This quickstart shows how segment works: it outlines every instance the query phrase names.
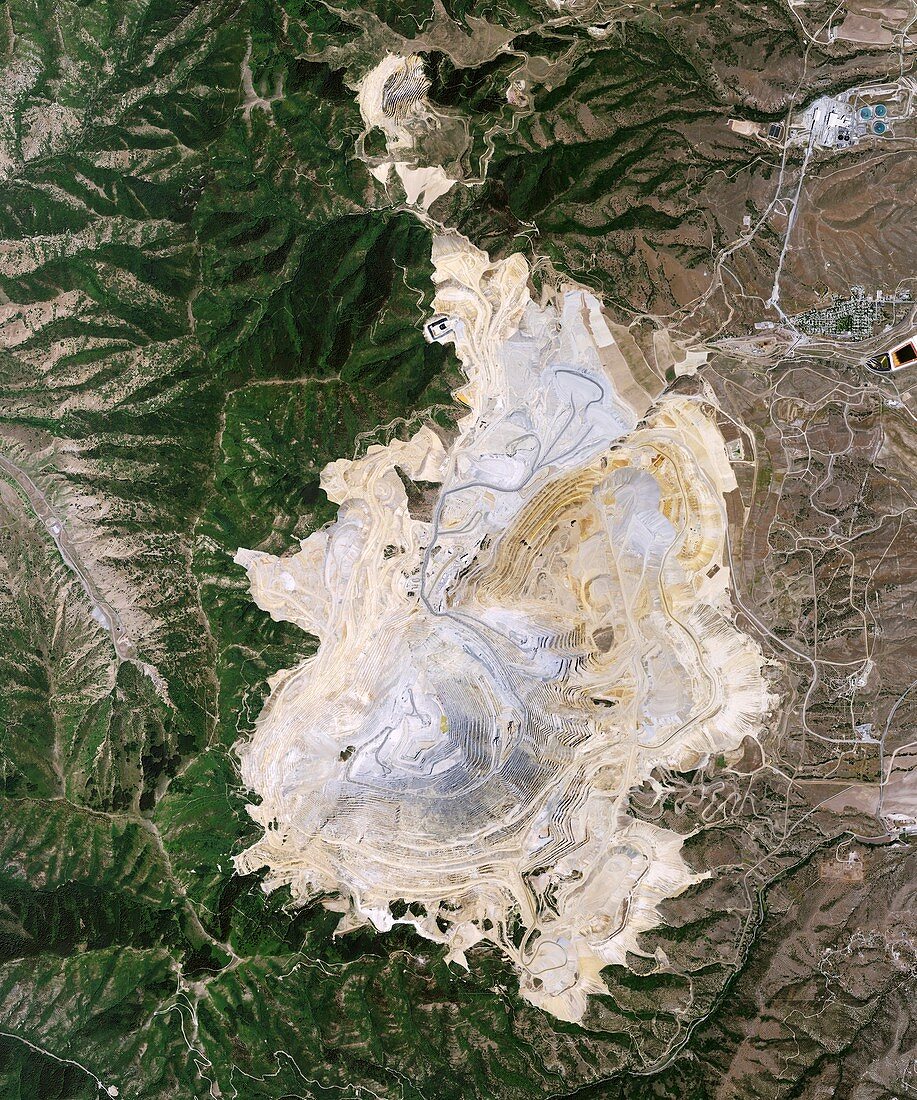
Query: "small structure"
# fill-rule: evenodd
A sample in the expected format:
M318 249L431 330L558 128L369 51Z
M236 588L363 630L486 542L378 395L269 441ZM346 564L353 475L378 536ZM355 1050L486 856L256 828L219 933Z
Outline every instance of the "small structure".
M814 101L803 113L802 120L803 131L809 140L816 146L824 148L843 148L853 143L857 120L857 112L842 98L824 96Z
M444 342L455 333L455 324L452 318L444 315L434 317L425 325L425 334L428 341L440 343Z
M839 854L825 857L820 867L820 877L822 881L845 882L858 882L863 880L864 874L864 867L863 860L857 852L849 849L845 858L841 858Z
M794 115L788 125L787 140L790 145L806 145L811 149L843 151L852 148L862 141L885 135L891 138L895 122L911 115L914 90L910 76L894 84L853 88L833 96L820 96L799 113ZM907 93L907 106L902 106L902 91ZM878 102L879 96L887 97L885 102Z

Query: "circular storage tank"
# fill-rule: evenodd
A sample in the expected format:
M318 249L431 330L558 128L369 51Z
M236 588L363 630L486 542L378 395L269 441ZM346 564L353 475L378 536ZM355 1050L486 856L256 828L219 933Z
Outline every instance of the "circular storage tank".
M872 108L868 106L863 106L860 110L859 114L861 119L866 120L870 119L873 114Z
M877 121L873 125L873 130L875 134L880 135L884 134L887 128L884 122Z
M887 113L887 108L885 104L878 104L875 108L875 115L880 118L884 117Z

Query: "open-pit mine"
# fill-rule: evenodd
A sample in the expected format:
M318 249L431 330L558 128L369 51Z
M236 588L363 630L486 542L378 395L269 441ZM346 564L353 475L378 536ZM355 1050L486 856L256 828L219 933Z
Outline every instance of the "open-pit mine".
M290 557L239 550L259 607L319 638L317 654L276 676L252 740L239 747L244 780L259 798L249 811L265 832L235 860L240 872L267 868L265 890L289 884L295 903L318 902L342 915L339 933L368 924L383 932L399 922L445 947L449 961L474 966L465 954L483 940L497 946L517 968L522 997L565 1020L582 1018L590 995L605 991L600 970L640 950L639 934L660 922L659 904L699 879L680 854L684 837L631 816L628 794L661 767L687 769L758 734L773 702L765 684L762 651L732 622L724 496L735 483L709 395L659 397L663 384L613 332L596 297L574 286L533 300L527 263L519 254L497 263L455 233L434 239L435 314L445 317L468 381L454 395L466 410L451 441L432 427L325 467L321 487L340 506L336 522L310 535ZM422 514L412 515L404 479L426 484L431 499Z

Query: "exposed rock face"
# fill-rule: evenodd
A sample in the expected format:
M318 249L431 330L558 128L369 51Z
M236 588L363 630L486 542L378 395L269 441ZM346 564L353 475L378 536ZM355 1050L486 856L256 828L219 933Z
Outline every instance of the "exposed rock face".
M658 922L657 903L696 880L680 856L682 837L628 816L628 793L660 764L687 767L758 732L772 701L762 680L762 653L730 620L724 494L735 486L722 439L702 400L670 397L651 408L659 389L650 371L618 347L594 296L574 288L539 307L528 294L528 267L519 255L495 264L457 235L435 241L436 310L448 317L468 382L455 396L470 409L449 449L432 429L325 467L321 485L340 509L336 523L311 535L289 559L240 550L258 606L318 636L318 655L276 677L253 741L241 747L244 779L263 801L250 812L265 828L264 838L236 859L240 871L268 866L267 890L286 883L301 902L317 899L343 914L340 931L370 922L381 931L408 922L466 966L465 951L483 939L495 943L515 962L523 997L566 1020L583 1016L588 994L604 990L599 970L638 949L637 935ZM412 518L400 472L441 486L431 523Z
M442 124L426 98L430 85L425 75L421 58L416 55L404 57L389 54L363 78L357 89L361 117L366 128L359 144L376 128L384 134L386 150L382 157L365 158L368 169L375 178L388 187L392 170L400 181L407 204L425 211L459 181L448 176L440 164L421 164L423 140L417 141Z

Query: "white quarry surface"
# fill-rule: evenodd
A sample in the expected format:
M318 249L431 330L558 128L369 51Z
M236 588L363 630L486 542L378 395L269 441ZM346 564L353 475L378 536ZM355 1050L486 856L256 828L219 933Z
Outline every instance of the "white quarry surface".
M450 446L432 429L325 467L321 486L340 507L337 522L311 535L287 558L240 549L258 606L318 637L317 655L276 676L252 740L239 748L244 780L261 800L249 810L265 834L235 861L240 873L267 867L266 890L289 884L296 902L319 901L343 915L338 930L410 924L462 966L473 965L473 946L484 939L498 946L518 970L521 996L565 1020L582 1018L590 994L604 991L600 969L639 951L638 934L660 922L658 904L698 880L681 857L682 836L628 816L628 794L660 764L685 769L758 733L771 705L757 645L733 625L724 554L726 493L735 486L722 437L702 401L668 396L655 405L633 377L594 296L574 288L539 306L529 296L527 263L518 254L496 264L458 235L434 240L435 313L450 318L467 382L455 395L468 409ZM412 518L398 468L411 479L439 484L431 523Z
M376 127L385 135L387 159L368 168L372 175L387 187L393 170L401 182L407 204L428 210L435 200L448 192L459 180L449 177L440 165L417 166L415 130L437 125L436 115L425 98L430 84L424 73L422 58L416 55L404 56L389 54L364 77L357 89L358 103L366 134Z

